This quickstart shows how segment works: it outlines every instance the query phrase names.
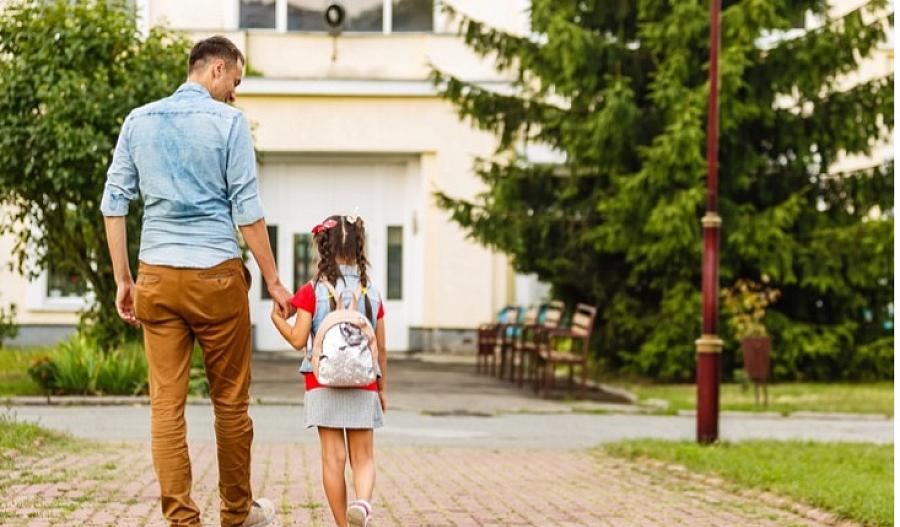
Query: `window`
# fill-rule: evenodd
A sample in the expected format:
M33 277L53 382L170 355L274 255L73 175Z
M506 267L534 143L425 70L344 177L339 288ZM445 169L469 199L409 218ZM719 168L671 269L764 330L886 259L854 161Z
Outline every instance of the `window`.
M387 300L401 300L403 287L402 280L403 233L402 226L387 226Z
M240 28L251 29L261 28L268 29L276 29L276 0L241 0L239 17L240 23Z
M299 233L294 235L294 269L293 280L294 291L297 291L304 284L311 280L315 274L318 268L318 256L317 251L313 243L312 235L308 233Z
M75 271L66 267L58 267L51 264L48 269L47 276L47 289L46 294L48 298L82 298L87 292L87 285L83 278Z
M375 32L380 33L426 31L432 31L434 26L433 21L435 0L346 0L342 4L347 12L343 32ZM241 0L239 4L239 28L244 29L274 29L278 31L300 31L325 32L329 30L324 20L324 11L328 4L327 0Z
M278 265L278 227L275 225L267 225L266 227L270 245L272 250L272 253L274 257L274 262L277 269ZM265 284L261 281L261 299L266 300L272 299Z
M349 2L345 5L347 9L347 19L345 31L368 32L382 32L384 29L384 0L358 0L354 2Z
M287 31L327 31L327 27L324 20L324 11L325 3L319 0L287 0Z
M433 15L434 11L433 0L392 0L392 32L407 32L420 31L429 32L433 30Z

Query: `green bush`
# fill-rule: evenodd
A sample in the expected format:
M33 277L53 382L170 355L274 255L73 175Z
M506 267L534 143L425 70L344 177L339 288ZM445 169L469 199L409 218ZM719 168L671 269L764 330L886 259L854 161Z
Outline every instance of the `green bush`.
M125 345L109 354L102 363L98 376L97 383L98 390L102 393L132 395L147 394L149 389L148 372L148 367L142 344L133 343Z
M202 348L195 342L192 354L190 374L189 389L190 393L196 395L205 397L209 397L209 384L206 375Z
M29 370L31 377L48 393L72 395L134 395L147 393L147 364L141 346L132 344L109 352L103 352L98 344L82 335L77 335L71 339L60 344L53 354L36 360Z
M0 307L0 348L2 348L4 340L14 338L18 335L19 326L15 323L16 313L16 304L12 304L7 308Z
M47 393L53 393L56 389L56 379L58 375L56 363L48 356L42 356L35 359L32 364L28 369L29 376Z
M104 352L97 342L83 335L78 335L62 343L50 354L36 358L27 373L48 393L62 395L144 395L149 392L147 360L142 345L137 343L126 344L110 352ZM202 350L195 344L191 361L189 392L194 395L209 396L209 388L205 373Z

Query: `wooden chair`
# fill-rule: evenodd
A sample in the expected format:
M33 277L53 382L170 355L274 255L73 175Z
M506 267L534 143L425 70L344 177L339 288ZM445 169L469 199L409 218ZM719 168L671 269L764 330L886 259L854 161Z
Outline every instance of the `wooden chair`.
M503 378L506 374L507 369L513 370L510 360L513 347L516 340L522 324L524 310L519 307L513 307L513 311L505 324L501 324L499 328L497 349L500 356L500 364L497 373L498 378Z
M559 327L565 308L564 304L560 301L552 301L540 306L537 323L531 326L526 326L520 339L520 358L518 376L518 383L521 387L526 381L532 382L536 374L537 352L542 343L546 341L548 332Z
M569 365L570 390L574 389L574 370L576 366L581 366L579 392L579 396L583 398L586 387L587 367L590 339L592 334L597 311L596 307L580 303L575 308L569 328L548 330L546 341L540 345L536 355L538 372L535 379L535 391L541 390L544 397L548 397L555 381L555 368L557 364ZM567 338L570 342L570 349L565 351L558 349L559 342Z
M511 344L508 349L509 357L509 380L515 382L517 379L517 371L521 383L521 369L526 341L530 339L533 332L533 328L537 326L541 306L537 305L531 305L525 312L520 322L512 326L513 335Z
M480 325L477 332L478 338L476 364L476 370L479 374L483 371L495 374L497 366L497 348L500 341L499 335L501 326L509 320L516 314L517 310L514 306L507 306L502 309L498 315L497 321Z

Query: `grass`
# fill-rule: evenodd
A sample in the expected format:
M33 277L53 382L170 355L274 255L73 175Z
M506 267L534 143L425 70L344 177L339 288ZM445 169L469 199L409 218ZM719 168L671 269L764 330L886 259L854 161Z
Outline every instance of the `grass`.
M693 471L717 476L739 486L773 492L831 512L843 518L878 527L893 525L893 445L880 445L861 443L815 443L788 441L752 441L701 446L690 442L672 442L653 440L641 440L616 443L600 447L611 455L632 459L651 458L682 465Z
M731 383L721 385L720 406L722 411L769 411L787 414L800 411L855 413L869 413L893 416L893 382L878 382L874 383L790 383L769 385L769 403L767 407L755 404L753 388ZM695 410L696 386L692 384L617 384L623 388L636 394L640 400L659 399L669 402L667 413L675 413L680 410Z
M40 386L30 377L27 370L36 358L52 354L54 350L50 348L0 348L0 396L23 395L39 395L43 393Z
M71 437L64 434L48 430L36 425L29 423L20 422L8 414L0 414L0 467L10 464L14 457L24 455L33 455L37 454L46 455L48 449L72 445L76 442Z

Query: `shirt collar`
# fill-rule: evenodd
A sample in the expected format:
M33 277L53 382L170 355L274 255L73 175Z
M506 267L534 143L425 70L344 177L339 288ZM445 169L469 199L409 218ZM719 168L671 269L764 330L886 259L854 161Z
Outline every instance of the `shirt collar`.
M184 83L177 89L175 93L188 93L186 92L197 93L203 95L207 97L211 97L208 91L203 86L195 82L189 81Z

